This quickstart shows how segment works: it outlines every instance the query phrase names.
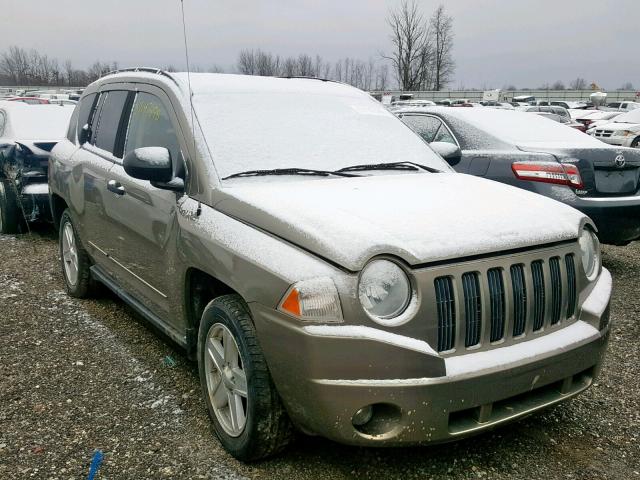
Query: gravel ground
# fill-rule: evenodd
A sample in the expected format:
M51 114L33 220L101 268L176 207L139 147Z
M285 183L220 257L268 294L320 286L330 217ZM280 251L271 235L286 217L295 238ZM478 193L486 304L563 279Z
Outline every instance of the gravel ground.
M0 479L25 478L73 479L86 478L95 449L105 452L97 478L285 478L308 479L340 478L465 479L640 479L640 304L637 282L640 269L640 243L626 248L604 248L604 262L614 275L613 328L610 349L600 379L591 389L574 400L494 432L444 446L397 449L365 449L342 446L319 438L301 436L281 457L257 464L242 465L224 452L212 434L200 392L196 369L170 341L166 340L107 292L98 300L80 301L66 297L57 260L57 243L51 235L41 232L22 237L0 236Z

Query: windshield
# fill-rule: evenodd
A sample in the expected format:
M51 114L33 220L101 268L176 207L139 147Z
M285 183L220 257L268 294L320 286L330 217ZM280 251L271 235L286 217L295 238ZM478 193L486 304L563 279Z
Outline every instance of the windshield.
M347 87L316 89L310 92L299 89L253 92L207 92L201 95L195 89L194 108L221 179L240 172L259 169L296 168L334 170L358 164L374 164L396 162L413 162L444 171L450 170L449 166L416 135L380 103L364 95L343 94Z
M622 122L631 123L640 123L640 109L636 109L625 113L621 114L614 118L616 123Z

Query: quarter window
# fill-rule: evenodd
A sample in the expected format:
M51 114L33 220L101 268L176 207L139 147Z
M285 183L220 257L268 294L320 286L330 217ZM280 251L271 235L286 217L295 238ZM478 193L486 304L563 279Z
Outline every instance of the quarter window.
M131 113L125 145L125 154L135 149L145 147L164 147L168 149L175 166L180 162L180 149L177 134L167 110L159 98L151 94L140 92L136 97Z
M445 142L457 145L456 141L450 133L447 127L442 123L435 136L433 140L435 142Z
M113 154L121 118L127 97L128 91L108 91L101 110L99 119L94 134L94 142L95 146Z
M4 133L5 125L6 121L6 117L4 112L0 111L0 137L2 137Z
M411 129L415 131L419 135L428 143L432 142L442 123L440 120L434 117L421 115L411 115L405 117L405 121Z

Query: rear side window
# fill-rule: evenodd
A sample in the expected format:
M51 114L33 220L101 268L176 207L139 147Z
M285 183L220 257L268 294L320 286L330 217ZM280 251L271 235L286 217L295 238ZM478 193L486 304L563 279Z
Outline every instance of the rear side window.
M113 154L116 140L124 107L127 99L128 91L109 91L106 95L97 124L94 128L94 142L95 146Z
M76 123L77 123L76 135L79 137L81 129L87 124L91 123L92 112L94 111L94 106L96 102L97 93L93 93L82 98L79 105L76 109L78 112ZM75 138L71 141L75 142Z
M167 110L159 98L149 93L139 92L136 97L131 112L130 120L125 145L125 154L137 148L154 146L167 148L171 155L174 165L180 160L180 149L177 134Z

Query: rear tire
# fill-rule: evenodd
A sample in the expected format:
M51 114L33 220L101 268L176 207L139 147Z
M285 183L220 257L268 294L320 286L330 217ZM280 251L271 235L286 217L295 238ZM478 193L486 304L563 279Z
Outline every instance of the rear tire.
M91 262L89 257L82 245L72 222L70 213L67 208L61 216L59 232L59 239L60 257L62 273L65 281L67 291L70 296L78 298L86 298L90 297L94 290L95 282L91 277L90 270Z
M254 461L273 455L285 448L292 436L292 426L273 382L259 344L248 307L239 295L226 295L217 298L208 304L202 316L198 337L198 364L203 397L216 434L225 449L236 458L242 461ZM240 409L240 415L234 414Z
M22 222L21 221L21 211L18 198L16 194L15 186L7 179L0 179L0 233L5 234L14 234L19 233Z

